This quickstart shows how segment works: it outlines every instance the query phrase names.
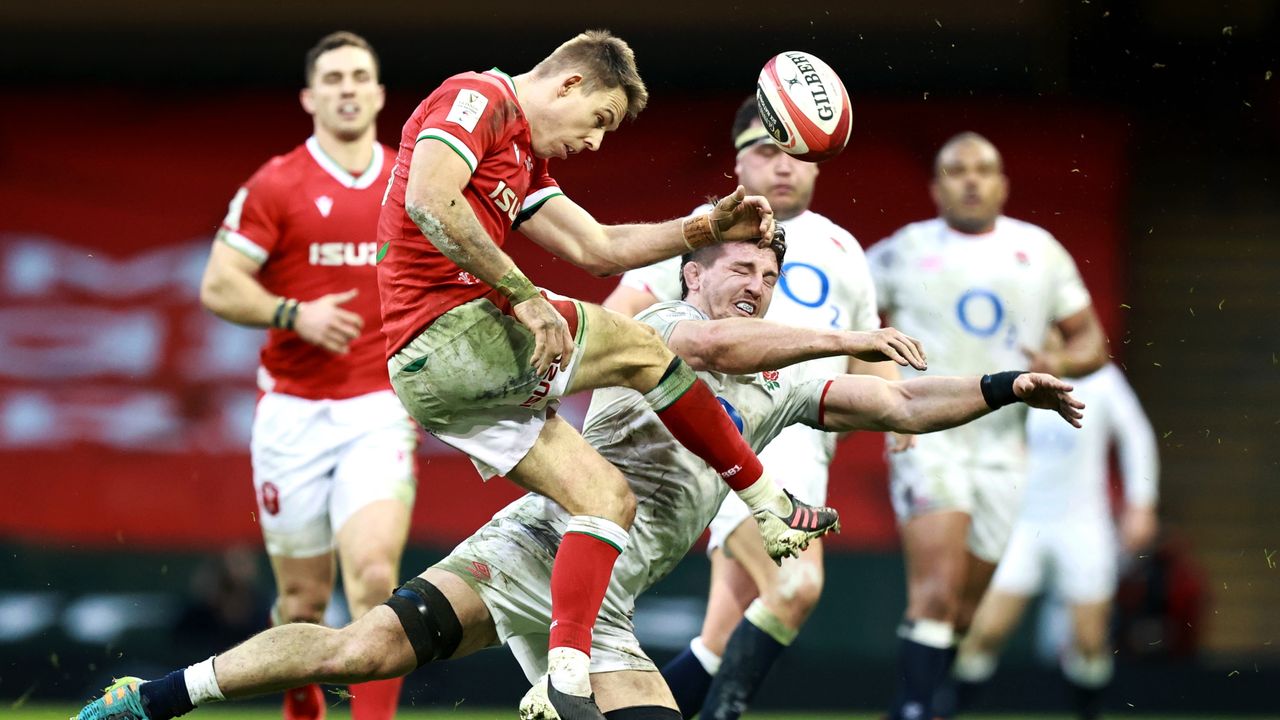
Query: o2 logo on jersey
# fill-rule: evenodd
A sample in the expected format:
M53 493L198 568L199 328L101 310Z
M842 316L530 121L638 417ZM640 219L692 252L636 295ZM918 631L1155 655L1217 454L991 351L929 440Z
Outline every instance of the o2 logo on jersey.
M998 296L992 291L980 288L967 290L957 301L956 308L957 319L962 328L968 333L985 338L991 337L997 333L1004 318L1005 312L1003 304Z
M506 184L505 181L499 181L498 186L487 196L495 201L495 204L501 211L506 213L513 224L519 211L520 202L515 191Z
M778 285L784 295L793 302L804 307L815 309L825 306L830 296L831 282L824 270L812 264L800 262L784 263ZM839 305L832 304L831 308L833 312L830 322L831 328L840 328L841 312Z
M738 430L741 435L744 431L745 424L740 414L734 406L722 397L717 396L717 400Z

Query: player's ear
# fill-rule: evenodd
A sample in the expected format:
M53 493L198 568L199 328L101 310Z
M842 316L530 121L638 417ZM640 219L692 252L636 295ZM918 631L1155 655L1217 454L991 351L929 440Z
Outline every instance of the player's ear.
M299 94L300 103L304 110L309 114L314 114L316 109L312 92L310 88L303 88Z
M998 193L999 191L999 204L1002 205L1007 201L1009 193L1009 184L1007 176L1002 173L999 176Z
M580 86L584 78L580 73L574 73L564 77L559 86L557 96L564 97L574 88Z
M376 107L375 112L379 112L385 107L385 86L380 84L379 83L376 101Z
M699 289L700 283L701 267L694 260L684 264L681 269L684 279L685 285L691 293L692 292Z

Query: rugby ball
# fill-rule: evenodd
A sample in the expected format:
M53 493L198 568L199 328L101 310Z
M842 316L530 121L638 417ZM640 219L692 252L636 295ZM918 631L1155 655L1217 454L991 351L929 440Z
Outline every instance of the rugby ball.
M851 104L843 84L835 72L824 62L810 53L799 51L787 51L774 56L766 63L759 76L756 92L761 120L767 132L785 152L805 161L818 162L829 159L840 153L847 144L851 129Z

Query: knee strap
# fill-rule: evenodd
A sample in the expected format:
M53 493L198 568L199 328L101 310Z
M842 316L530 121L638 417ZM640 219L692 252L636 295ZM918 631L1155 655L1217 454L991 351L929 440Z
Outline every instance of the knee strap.
M682 715L678 710L656 705L643 705L620 708L604 713L605 720L682 720Z
M436 587L422 578L416 576L397 589L385 604L395 612L415 653L419 667L433 661L450 658L456 650L461 640L462 630L460 623L450 603Z

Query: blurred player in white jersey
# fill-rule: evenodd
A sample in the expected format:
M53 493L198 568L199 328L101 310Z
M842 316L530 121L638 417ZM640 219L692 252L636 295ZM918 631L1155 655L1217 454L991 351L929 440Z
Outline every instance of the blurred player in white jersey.
M937 154L931 192L940 217L908 225L867 251L881 309L892 325L921 340L934 359L933 372L964 375L985 367L1021 367L1062 376L1081 376L1096 370L1106 361L1105 340L1087 291L1069 254L1046 230L1001 214L1009 191L999 152L989 141L973 132L951 138ZM920 438L914 451L890 456L891 494L901 529L906 566L908 604L900 631L900 691L889 712L894 720L930 719L932 700L953 659L956 636L964 631L1007 543L1025 481L1025 418L1018 413L1003 413L955 430ZM1063 333L1064 345L1054 352L1041 350L1051 327Z
M218 700L242 698L307 681L346 682L405 674L426 663L463 656L497 643L508 643L530 681L539 683L555 653L547 648L553 614L550 578L555 557L572 533L573 514L551 499L531 492L504 509L439 563L399 588L389 601L341 630L298 624L273 628L210 660L149 683L126 677L79 713L79 720L170 720L174 707L154 699L180 691L191 699L182 709ZM733 242L692 252L683 274L689 289L687 301L658 304L638 317L698 371L751 447L760 449L788 425L800 423L833 431L862 429L926 432L957 425L1017 402L1054 410L1068 423L1079 423L1081 405L1068 394L1069 386L1048 375L1010 372L980 377L929 377L897 382L837 373L823 377L784 366L819 357L845 355L924 366L919 344L892 328L870 332L800 329L756 319L768 308L784 247L777 240L764 249L753 241ZM593 448L623 471L638 503L627 549L616 562L591 639L589 683L606 720L679 720L680 714L661 674L639 646L631 621L636 597L668 573L695 543L730 490L712 467L680 444L642 394L626 388L597 389L582 433ZM166 681L182 687L167 691ZM806 508L809 523L817 516Z
M321 622L335 583L335 550L351 615L356 618L385 599L396 585L416 486L414 459L418 431L392 390L384 363L375 261L377 220L395 153L375 140L375 120L385 101L375 53L363 37L341 32L326 36L307 54L301 104L313 118L313 135L302 145L265 163L235 196L213 246L201 289L202 303L219 317L243 325L269 328L258 377L262 395L255 412L251 449L258 513L279 593L272 622ZM399 700L399 679L351 687L354 720L389 720ZM289 720L323 718L326 703L317 684L285 692L284 716Z
M744 503L730 495L712 523L708 549L712 564L712 580L702 632L663 672L684 714L727 720L738 717L773 663L794 638L819 600L824 580L822 541L816 540L795 560L776 565L760 550L761 542ZM757 99L752 95L737 109L731 134L737 154L734 173L748 192L765 196L786 231L787 257L767 319L788 325L818 329L872 330L880 326L872 280L860 245L850 233L810 208L819 166L792 158L771 141L760 120ZM836 435L797 424L784 430L760 455L763 462L791 493L808 503L824 504L827 496L828 469L835 451ZM653 304L681 299L681 258L672 259L625 273L604 306L632 316ZM891 380L900 377L894 364L873 364L839 356L808 361L801 369L821 375L846 372L876 374ZM910 444L910 436L899 436L903 448Z
M1157 528L1158 460L1156 436L1133 391L1116 365L1110 364L1086 377L1072 381L1074 394L1089 405L1090 419L1081 431L1063 432L1034 412L1027 420L1029 477L1023 505L1004 556L959 649L953 673L960 686L960 710L968 706L975 685L987 681L995 671L998 654L1034 595L1049 587L1068 604L1073 630L1071 644L1060 657L1063 674L1072 687L1077 714L1087 720L1101 715L1102 692L1111 680L1113 662L1108 640L1110 612L1116 585L1118 557L1137 553L1152 542ZM1124 487L1124 504L1117 539L1109 501L1109 450L1113 442L1118 452Z

